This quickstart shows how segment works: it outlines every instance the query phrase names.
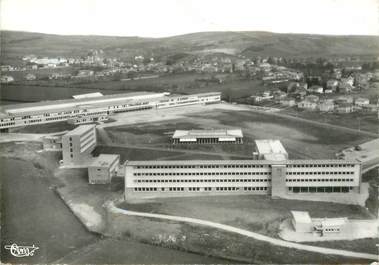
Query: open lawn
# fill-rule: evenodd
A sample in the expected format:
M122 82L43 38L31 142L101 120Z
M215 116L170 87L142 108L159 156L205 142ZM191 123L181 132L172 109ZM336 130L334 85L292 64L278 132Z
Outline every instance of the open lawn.
M186 150L197 150L217 153L222 152L228 153L239 156L249 156L253 148L252 144L255 139L280 139L288 152L291 158L297 159L316 158L335 158L335 154L346 147L356 145L371 139L370 137L338 129L327 129L316 124L305 123L297 120L259 113L251 111L238 111L212 110L214 111L186 115L186 119L177 119L168 121L156 122L145 124L129 125L105 128L114 143L161 147L167 148L171 146L170 141L170 137L176 129L180 129L184 130L193 129L225 128L239 127L243 130L244 136L244 145L198 145L194 146L190 145L177 145L173 147L177 152L181 149Z

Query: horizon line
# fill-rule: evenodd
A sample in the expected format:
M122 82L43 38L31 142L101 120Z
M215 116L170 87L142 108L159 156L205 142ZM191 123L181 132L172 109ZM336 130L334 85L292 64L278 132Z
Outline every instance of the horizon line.
M38 34L50 35L63 36L71 36L104 37L113 37L138 38L157 39L177 37L182 36L194 34L209 33L241 33L239 34L248 33L262 33L296 35L309 35L316 36L339 37L379 37L379 34L364 34L366 35L358 34L337 34L315 33L307 33L283 32L279 32L260 30L253 30L249 31L243 30L240 31L236 30L224 30L202 31L192 32L173 35L164 36L156 37L147 36L131 35L119 35L97 34L89 34L81 33L77 34L73 33L69 34L44 32L23 30L4 29L0 29L0 32L6 31L9 32L16 32Z

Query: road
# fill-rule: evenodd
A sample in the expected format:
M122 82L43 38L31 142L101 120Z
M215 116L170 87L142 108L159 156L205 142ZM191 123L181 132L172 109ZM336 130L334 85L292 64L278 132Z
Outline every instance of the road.
M300 250L314 252L327 255L334 255L350 257L372 260L377 260L378 256L373 254L356 252L344 250L327 248L307 245L285 241L283 240L270 237L260 234L239 228L231 226L205 220L198 219L186 217L166 215L162 214L157 214L138 212L125 210L118 208L111 202L108 206L110 211L117 213L133 216L137 216L144 217L161 219L189 223L211 227L229 232L235 233L252 238L257 240L266 242L277 246L289 248L294 248Z

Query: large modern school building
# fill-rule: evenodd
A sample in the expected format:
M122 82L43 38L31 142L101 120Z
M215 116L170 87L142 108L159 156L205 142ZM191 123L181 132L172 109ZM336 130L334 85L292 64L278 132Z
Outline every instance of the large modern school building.
M150 109L156 109L185 106L185 105L217 103L221 101L221 92L215 92L187 95L177 95L173 96L168 93L160 93L138 92L139 93L118 94L87 98L47 101L32 103L19 104L2 106L0 113L0 129L6 129L15 127L72 120L74 119L95 121L102 117L116 113L134 111L138 111Z
M210 161L198 160L188 161L127 161L125 165L125 199L138 198L170 197L183 196L235 194L265 194L274 197L287 197L293 194L303 193L307 194L316 193L320 195L331 193L359 193L361 181L361 166L358 162L341 160L285 160L281 161L259 160L216 160Z

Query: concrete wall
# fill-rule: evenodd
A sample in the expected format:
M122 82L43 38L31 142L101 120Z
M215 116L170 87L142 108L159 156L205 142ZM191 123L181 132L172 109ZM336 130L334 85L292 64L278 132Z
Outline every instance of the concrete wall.
M286 165L272 165L272 178L271 176L272 185L271 194L273 198L277 198L284 197L287 192L286 181Z

